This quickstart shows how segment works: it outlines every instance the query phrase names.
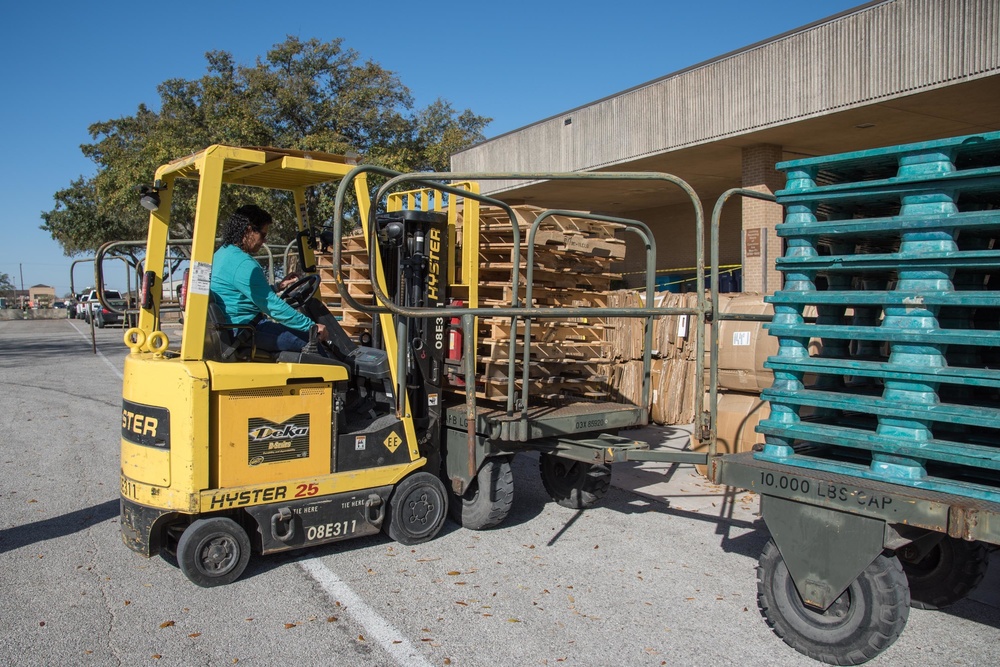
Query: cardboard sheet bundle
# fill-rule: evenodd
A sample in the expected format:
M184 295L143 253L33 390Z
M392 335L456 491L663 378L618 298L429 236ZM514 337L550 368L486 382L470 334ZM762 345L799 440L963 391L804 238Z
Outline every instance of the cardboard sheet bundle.
M687 315L666 315L653 318L650 408L652 421L661 424L684 424L694 421L696 404L695 395L696 374L700 367L696 357L696 334L692 317ZM642 318L610 318L607 327L610 352L615 360L612 382L615 396L620 400L638 403L641 399L643 346L646 320ZM697 293L685 293L657 292L653 304L658 308L687 308L697 306ZM643 307L645 294L632 290L622 290L609 294L609 305L616 307Z

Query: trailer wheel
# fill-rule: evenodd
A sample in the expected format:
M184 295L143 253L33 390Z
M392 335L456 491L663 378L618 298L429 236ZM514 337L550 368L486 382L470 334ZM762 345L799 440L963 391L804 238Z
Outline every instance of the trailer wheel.
M489 528L499 525L507 516L512 506L514 486L510 457L505 457L488 458L463 496L452 495L449 509L452 519L467 529L478 530Z
M178 543L176 555L180 569L191 582L202 587L213 587L228 584L236 580L243 572L250 558L251 547L249 538L243 528L231 519L223 517L196 520L183 532Z
M774 541L770 540L765 546L757 567L758 607L767 624L789 646L813 659L833 665L858 665L875 657L894 643L904 628L908 617L910 600L906 579L898 559L891 556L879 555L825 612L820 612L804 604Z
M542 453L540 457L540 472L544 488L559 505L572 509L584 509L594 506L605 494L610 486L611 470L609 466L601 464L591 464L575 461L554 455Z
M448 496L444 484L438 477L426 472L418 472L401 481L393 491L388 502L387 519L383 524L383 530L394 540L404 545L413 545L428 541L436 536L442 527L447 515Z
M964 598L975 589L985 576L989 561L989 552L984 544L945 536L919 561L914 560L913 550L905 547L897 551L909 584L912 608L933 610L948 606Z

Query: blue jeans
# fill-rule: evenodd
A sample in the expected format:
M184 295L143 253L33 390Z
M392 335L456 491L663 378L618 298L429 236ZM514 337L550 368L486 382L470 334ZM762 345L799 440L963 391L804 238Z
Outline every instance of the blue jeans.
M310 333L291 329L279 323L269 320L264 320L257 325L254 337L256 348L264 351L273 352L288 351L299 352L308 342ZM319 354L326 356L325 346L319 345Z

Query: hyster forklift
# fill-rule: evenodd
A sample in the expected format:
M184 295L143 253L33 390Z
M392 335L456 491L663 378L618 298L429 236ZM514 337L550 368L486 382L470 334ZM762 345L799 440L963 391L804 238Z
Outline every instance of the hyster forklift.
M403 545L435 538L449 513L466 528L479 529L499 525L509 512L513 495L511 459L519 451L540 451L540 470L546 489L560 504L581 509L598 501L608 487L611 463L641 453L647 445L618 435L618 430L647 424L648 410L629 403L568 401L558 405L534 405L510 383L508 406L475 403L475 316L486 313L474 299L462 309L449 302L449 289L459 281L474 296L478 262L474 225L464 226L461 258L456 251L454 215L384 204L386 188L406 177L375 167L356 167L341 156L276 149L240 148L216 145L158 168L153 185L142 188L143 204L151 210L138 325L126 332L121 439L121 528L125 544L142 555L173 554L182 572L196 585L208 587L231 583L243 573L252 552L268 554L382 532ZM321 355L311 341L302 352L268 355L254 348L252 328L222 323L210 292L221 193L226 186L248 186L292 192L296 211L304 276L280 294L291 305L301 308L320 286L314 252L318 231L305 216L307 189L323 183L339 183L333 247L336 267L339 260L345 198L352 187L367 242L376 305L357 304L336 277L344 301L373 314L373 334L358 342L341 335L335 355ZM162 327L161 297L173 191L179 178L198 181L181 344L173 347ZM453 198L502 204L477 195L474 188L430 183ZM500 316L523 313L515 261L512 308L490 311ZM649 292L653 290L652 237L640 222L632 228L646 238ZM460 320L465 335L461 350L448 350L449 326ZM652 310L604 309L607 316L652 316ZM466 391L444 391L448 375L465 379ZM373 199L367 180L373 171L385 184ZM647 339L644 396L649 396L649 343Z

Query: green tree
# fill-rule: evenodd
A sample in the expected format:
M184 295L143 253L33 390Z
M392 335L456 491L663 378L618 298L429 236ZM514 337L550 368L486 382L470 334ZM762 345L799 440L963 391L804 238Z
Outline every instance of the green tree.
M10 276L6 273L0 272L0 294L7 296L8 293L16 291L16 288Z
M207 72L197 80L170 79L159 84L159 112L141 103L133 116L94 123L89 129L93 142L80 147L83 153L97 165L93 177L81 177L54 194L55 208L42 213L43 226L69 255L93 251L107 241L144 239L149 215L140 207L134 186L151 182L157 166L215 143L255 146L269 146L336 153L357 152L363 162L403 171L446 170L450 154L483 139L483 130L490 121L467 110L457 114L448 102L439 99L423 109L415 109L412 94L392 72L342 46L341 38L326 42L289 37L250 66L238 65L227 51L207 52ZM280 243L291 238L295 215L290 197L233 187L224 192L223 211L231 210L239 202L254 201L268 208L276 218L271 238ZM180 181L173 195L172 233L175 238L189 238L194 214L194 184ZM314 188L307 202L311 221L332 220L335 187Z

